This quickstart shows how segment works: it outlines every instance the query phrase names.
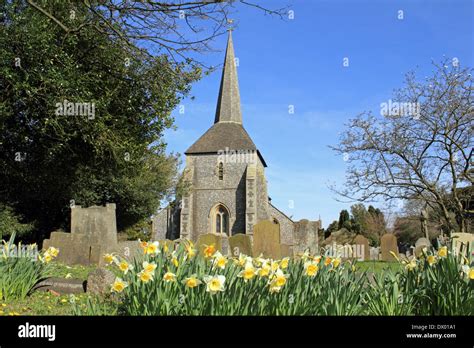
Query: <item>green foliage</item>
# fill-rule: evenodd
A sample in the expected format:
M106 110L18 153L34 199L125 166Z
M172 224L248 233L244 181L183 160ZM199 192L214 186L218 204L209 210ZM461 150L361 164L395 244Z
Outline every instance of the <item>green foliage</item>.
M71 296L70 301L72 305L71 308L71 314L79 316L110 316L117 315L118 308L117 304L113 299L107 298L105 299L98 296L87 296L84 301L78 302L74 296Z
M199 71L169 61L165 56L149 57L118 41L110 39L106 28L99 23L92 23L69 35L39 11L20 0L0 3L0 88L2 92L0 98L0 201L9 205L28 222L35 222L38 229L44 234L61 227L67 228L70 204L89 206L113 202L117 204L117 219L119 230L130 226L154 213L165 196L171 192L176 178L176 157L166 155L162 134L174 124L171 112L189 90L191 82L199 78ZM89 16L86 7L75 8L76 22L69 22L70 2L53 0L40 2L42 6L72 27L86 20L98 20L99 16ZM95 104L95 115L67 116L57 113L58 106L65 101ZM113 30L120 33L121 29L118 25Z
M344 209L345 210L341 210L339 217L338 225L338 229L345 228L349 230L351 229L346 227L349 226L350 228L350 216L348 211Z
M24 299L38 282L48 276L50 272L50 267L48 262L39 260L35 244L26 247L27 254L20 252L22 244L14 245L15 234L13 234L8 242L4 241L0 256L0 300Z
M139 239L143 241L149 241L152 233L151 224L150 219L146 219L141 221L126 229L122 232L127 236L127 240L137 240Z
M16 215L11 207L0 203L0 240L8 237L14 235L22 237L26 237L30 234L34 227L32 224L26 224L21 222L22 218Z

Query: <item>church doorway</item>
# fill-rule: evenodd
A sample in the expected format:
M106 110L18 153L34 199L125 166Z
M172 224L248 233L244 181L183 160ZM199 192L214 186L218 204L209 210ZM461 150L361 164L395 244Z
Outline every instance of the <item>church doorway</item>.
M211 221L212 231L215 233L225 234L229 235L229 213L227 208L221 204L217 204L211 211Z

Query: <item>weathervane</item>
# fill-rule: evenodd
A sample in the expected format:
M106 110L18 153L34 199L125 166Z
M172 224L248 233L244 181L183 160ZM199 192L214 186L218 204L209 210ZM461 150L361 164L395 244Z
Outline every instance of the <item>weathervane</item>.
M234 21L233 19L227 19L228 28L227 29L228 31L232 31L234 29L232 25Z

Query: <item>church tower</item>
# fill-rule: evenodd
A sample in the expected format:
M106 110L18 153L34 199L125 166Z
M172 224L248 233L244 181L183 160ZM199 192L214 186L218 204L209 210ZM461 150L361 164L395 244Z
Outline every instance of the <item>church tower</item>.
M295 223L289 217L272 205L268 196L265 174L266 162L244 127L240 99L236 62L231 31L229 32L224 64L221 79L214 123L199 139L186 150L186 166L183 174L190 187L181 200L160 211L153 219L154 240L184 238L196 240L200 234L217 233L229 236L241 233L253 235L253 226L261 220L270 220L279 225L281 243L291 246L295 244L295 232L305 238L307 229L300 226L295 230ZM300 243L304 246L309 243ZM253 121L249 116L248 121Z
M227 46L215 116L214 123L185 153L186 157L185 179L192 185L189 195L183 197L181 208L180 238L196 239L199 234L212 232L233 235L237 233L243 233L252 234L252 228L255 223L260 220L268 219L268 198L264 173L265 161L247 132L243 126L236 63L231 31L229 31Z

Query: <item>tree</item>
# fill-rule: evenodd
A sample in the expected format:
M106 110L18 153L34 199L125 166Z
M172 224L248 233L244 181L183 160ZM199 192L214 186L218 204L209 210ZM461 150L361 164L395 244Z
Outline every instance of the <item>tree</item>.
M0 3L0 74L0 168L0 203L9 206L28 223L34 223L39 232L36 236L38 240L56 228L66 228L71 204L87 206L112 202L117 203L117 220L120 229L130 226L155 212L164 196L172 192L177 172L177 156L165 154L166 144L162 138L163 131L173 125L171 112L189 90L190 84L201 76L198 69L187 69L184 64L175 64L163 55L150 58L130 59L128 49L107 35L98 33L94 28L94 19L86 9L77 9L75 17L90 24L73 35L66 35L59 26L23 1L7 2ZM70 4L62 1L52 1L47 3L60 18L69 18ZM114 31L120 33L118 26Z
M350 216L348 211L344 209L345 210L341 210L339 217L338 225L338 229L345 228L349 230L350 230Z
M473 190L463 190L459 188L473 186L474 178L470 169L473 151L473 83L472 68L462 68L457 60L452 61L444 60L439 64L433 63L435 70L432 76L421 82L416 79L415 73L407 73L405 86L395 91L393 101L381 105L384 116L375 116L371 113L362 113L350 121L346 132L342 134L339 145L331 147L338 153L348 158L347 179L343 189L331 187L343 197L363 202L376 199L393 200L401 199L406 200L417 199L423 201L427 207L439 210L450 232L456 229L466 231L466 203L472 200Z

